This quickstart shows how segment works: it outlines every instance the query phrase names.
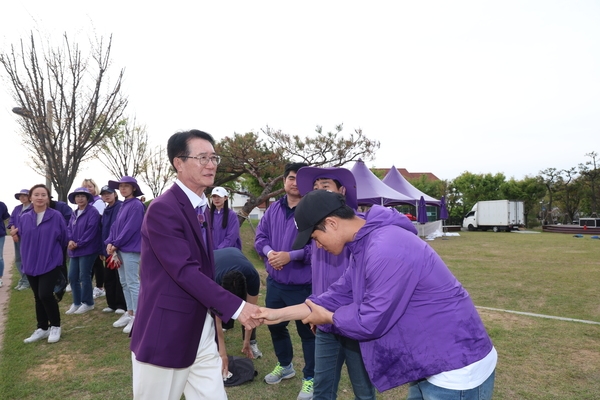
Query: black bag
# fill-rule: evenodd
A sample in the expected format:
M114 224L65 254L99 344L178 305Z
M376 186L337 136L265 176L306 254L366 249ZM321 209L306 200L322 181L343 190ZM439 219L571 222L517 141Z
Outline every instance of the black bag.
M56 299L57 303L61 301L64 295L66 289L67 283L66 279L62 271L59 271L59 275L58 277L53 291L55 299Z
M258 374L258 371L255 370L252 360L245 357L228 356L228 368L232 376L224 381L224 386L228 387L240 385L244 383L252 381Z

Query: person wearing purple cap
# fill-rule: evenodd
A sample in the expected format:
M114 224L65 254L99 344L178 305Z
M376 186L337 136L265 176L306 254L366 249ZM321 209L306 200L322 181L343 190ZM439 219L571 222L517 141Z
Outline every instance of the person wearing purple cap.
M0 201L0 220L2 223L2 229L0 229L0 287L2 287L3 283L2 279L5 265L4 266L3 251L6 235L6 228L5 223L10 217L7 207L4 203Z
M87 188L81 186L68 195L69 202L77 205L77 209L73 212L67 228L69 242L67 246L70 259L69 266L69 278L74 302L65 314L81 314L94 310L94 304L91 274L92 268L95 260L101 252L101 242L100 215L96 208L92 205L93 197Z
M29 189L22 189L13 196L22 203L14 208L11 214L7 228L11 230L11 234L14 241L15 265L21 276L17 284L14 289L17 290L25 290L31 287L30 286L26 274L23 273L22 268L20 248L20 244L17 233L20 219L23 214L31 209L31 202L29 196Z
M338 329L333 324L325 324L312 327L316 335L315 344L315 371L313 400L336 399L342 369L345 362L356 400L370 400L376 398L376 390L371 382L363 362L359 342L355 340L341 335ZM344 168L303 167L298 172L296 179L298 188L302 196L314 190L324 190L345 195L346 203L355 211L358 205L356 180L352 172ZM312 271L312 294L317 296L323 293L342 276L349 264L351 255L349 249L345 247L341 254L337 255L332 254L317 246L316 242L312 241L311 259Z
M143 204L137 197L143 195L135 178L128 176L124 176L118 181L109 181L108 186L112 189L118 189L124 200L115 220L110 229L109 237L103 242L106 247L106 254L116 256L121 260L121 265L118 271L120 281L128 310L118 320L113 323L113 327L123 328L123 332L129 334L133 326L137 308L140 283L139 272L141 245L141 228L144 216L145 208Z
M301 319L305 324L333 324L344 336L359 340L364 363L372 382L380 392L408 383L408 399L467 399L488 400L492 398L497 360L497 353L470 296L431 247L417 236L417 231L410 220L393 209L375 205L361 218L347 205L342 195L321 190L308 193L298 204L295 216L298 232L293 248L301 248L312 239L321 247L333 254L340 254L346 246L351 252L350 264L343 276L319 296L312 296L303 304L283 309L264 309L253 317L275 323L291 319Z

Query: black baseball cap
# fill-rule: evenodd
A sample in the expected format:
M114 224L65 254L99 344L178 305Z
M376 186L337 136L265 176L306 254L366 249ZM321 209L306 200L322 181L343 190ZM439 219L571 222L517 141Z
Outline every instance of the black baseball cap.
M115 189L113 189L107 185L106 185L102 187L100 193L101 194L105 193L106 192L115 194Z
M294 218L298 233L292 247L295 250L301 249L309 243L312 234L318 224L325 218L333 212L345 206L346 202L344 196L340 194L325 190L315 190L306 194L295 208Z

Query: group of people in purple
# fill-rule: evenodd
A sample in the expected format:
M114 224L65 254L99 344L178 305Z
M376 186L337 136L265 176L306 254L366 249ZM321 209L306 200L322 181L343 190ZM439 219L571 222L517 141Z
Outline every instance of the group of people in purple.
M61 336L61 321L58 302L62 299L68 280L73 302L64 314L83 314L95 309L95 298L106 295L107 307L101 311L122 314L112 325L123 329L123 333L130 333L134 322L139 290L140 230L146 206L137 198L143 195L135 178L124 176L118 181L110 181L100 191L93 179L85 179L81 186L68 195L68 202L74 205L74 209L64 202L52 200L49 189L41 184L20 191L14 195L21 202L9 217L8 228L15 245L15 265L22 275L15 289L20 290L31 288L34 293L37 328L25 343L35 342L47 338L49 343L58 342ZM106 268L109 256L119 261L109 264L119 268ZM93 288L92 282L95 275L97 287ZM117 190L124 199L118 199ZM93 268L100 263L101 268Z
M124 177L101 188L103 210L95 208L96 192L82 186L69 194L69 201L77 206L66 223L64 215L50 207L50 193L44 185L36 185L26 194L29 200L18 206L18 220L9 222L13 239L20 244L22 271L35 296L37 329L25 343L47 338L50 343L60 340L60 314L53 290L66 264L65 250L70 258L69 273L73 302L66 314L84 314L95 308L91 272L98 256L118 271L104 268L104 286L109 312L125 306L126 310L114 324L130 334L134 399L201 399L227 399L223 381L228 368L221 326L237 319L252 336L244 335L244 353L251 358L262 355L256 346L254 328L267 324L278 364L263 379L272 386L295 376L293 347L287 325L293 320L301 340L304 363L302 384L297 400L336 399L343 364L347 367L355 399L376 399L376 393L408 383L408 399L491 400L494 386L497 353L470 296L431 247L419 237L410 219L393 209L375 205L363 213L358 211L356 182L351 172L343 168L319 168L300 163L288 163L283 174L284 196L269 206L257 227L254 247L263 260L267 274L265 307L257 306L259 277L250 273L241 290L225 288L225 267L241 254L216 253L241 246L237 217L229 206L227 190L213 185L220 159L214 149L214 139L208 133L194 130L174 134L167 143L168 158L178 177L173 186L154 200L147 211L137 198L143 194L134 178ZM119 281L123 297L118 299L116 288ZM206 195L212 187L210 206ZM116 199L117 188L124 201Z

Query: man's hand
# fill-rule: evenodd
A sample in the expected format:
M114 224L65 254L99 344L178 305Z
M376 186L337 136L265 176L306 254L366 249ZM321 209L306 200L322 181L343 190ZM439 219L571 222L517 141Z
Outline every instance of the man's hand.
M246 302L239 315L237 319L241 323L242 323L247 331L250 330L250 331L263 323L258 319L253 318L252 316L260 311L259 306Z
M307 317L301 321L305 324L318 325L329 324L333 324L333 315L334 313L314 303L310 300L306 300L305 303L312 311Z
M78 247L77 246L76 242L75 242L71 240L71 241L68 242L68 248L69 250L73 250Z
M268 260L269 262L274 269L279 270L283 269L284 266L289 263L291 259L290 256L289 252L281 251L280 252L276 251L272 251L269 253Z

